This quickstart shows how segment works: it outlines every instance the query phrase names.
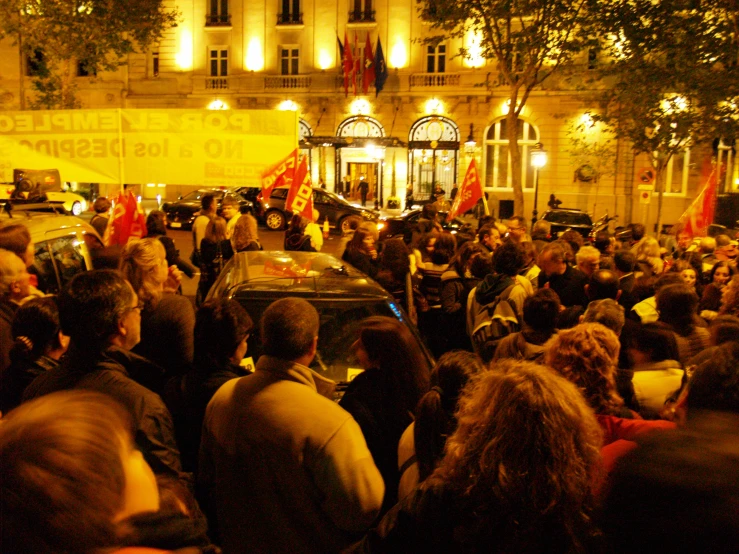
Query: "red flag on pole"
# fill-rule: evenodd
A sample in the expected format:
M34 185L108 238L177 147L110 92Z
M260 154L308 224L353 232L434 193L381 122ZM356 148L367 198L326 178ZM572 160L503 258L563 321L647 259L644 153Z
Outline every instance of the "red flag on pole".
M474 158L469 166L463 182L447 216L447 220L451 220L458 215L463 214L474 207L478 200L480 200L483 196L482 186L476 166Z
M307 163L307 157L303 156L300 161L293 180L289 190L286 202L286 209L299 214L312 221L313 219L313 194L311 181Z
M350 76L352 73L354 67L354 63L351 49L349 45L347 32L345 30L345 35L343 53L343 72L344 82L345 96L348 96L349 82Z
M354 52L355 54L353 80L352 78L354 96L356 97L358 93L357 81L361 72L361 56L358 50L358 38L357 33L355 30L354 45Z
M145 215L132 191L126 190L120 192L114 203L114 209L105 233L104 242L106 246L119 245L125 245L131 240L139 239L147 235L147 231L145 223Z
M269 199L274 188L288 184L293 179L297 164L298 152L297 147L285 158L267 170L262 175L262 192L261 194L264 199Z
M713 222L715 206L719 168L713 167L710 158L704 162L702 173L702 180L704 184L700 192L688 208L679 219L678 223L683 225L685 230L693 236L706 236L708 230L708 226Z
M362 85L363 94L367 94L370 84L375 81L375 77L374 56L370 40L369 33L367 33L366 42L364 50L364 63Z

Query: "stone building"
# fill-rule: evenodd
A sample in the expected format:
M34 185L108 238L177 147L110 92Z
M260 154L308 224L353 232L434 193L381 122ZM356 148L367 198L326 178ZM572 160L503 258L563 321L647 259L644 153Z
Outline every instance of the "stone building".
M456 182L460 183L471 160L476 158L493 213L503 217L512 215L511 173L505 136L506 88L496 86L495 64L474 56L475 36L443 42L434 48L417 41L430 33L430 27L419 19L415 0L267 0L167 0L166 5L179 8L183 20L147 53L131 55L127 65L112 73L78 77L82 106L96 108L292 109L299 111L302 152L309 156L313 181L354 197L360 179L369 182L369 200L380 199L385 207L393 197L403 203L409 186L416 199L427 197L437 185L449 193ZM644 204L638 186L648 184L647 159L635 157L627 144L612 142L609 154L599 157L578 155L569 136L572 126L587 121L591 110L581 91L584 80L552 80L532 94L524 108L519 132L525 200L524 216L530 219L537 175L529 160L532 149L540 142L548 154L548 164L538 172L538 209L541 214L551 193L562 201L562 207L577 208L599 216L606 212L619 215L621 223L637 221L656 223L656 199ZM695 149L675 158L668 167L663 221L674 222L698 192L702 160L707 152ZM380 40L389 72L384 88L377 96L372 85L365 94L359 81L356 96L352 84L345 94L340 49L346 38L354 59L363 61L367 37L374 52ZM0 109L18 109L19 74L30 70L7 38L0 45ZM190 190L195 184L182 183L142 184L143 195L173 198ZM587 140L604 147L606 141L596 126L586 127ZM596 62L584 53L579 68L585 76ZM473 56L464 60L456 54L464 42Z

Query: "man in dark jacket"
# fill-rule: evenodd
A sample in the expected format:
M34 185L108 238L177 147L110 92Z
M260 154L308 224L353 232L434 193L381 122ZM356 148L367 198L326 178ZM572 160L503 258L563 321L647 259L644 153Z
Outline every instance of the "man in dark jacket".
M584 307L589 303L584 289L589 279L582 272L569 266L565 260L565 252L563 247L555 241L545 246L539 255L538 264L541 269L539 276L538 289L547 286L557 293L563 306L568 307L578 305Z
M118 272L110 270L98 270L77 274L59 296L61 330L71 338L67 356L60 366L37 378L25 391L24 401L60 390L87 389L106 393L129 411L135 430L136 444L155 473L179 477L181 470L180 454L176 446L171 416L160 397L141 383L153 388L158 388L162 370L147 360L129 351L140 339L141 307L138 297L129 284Z

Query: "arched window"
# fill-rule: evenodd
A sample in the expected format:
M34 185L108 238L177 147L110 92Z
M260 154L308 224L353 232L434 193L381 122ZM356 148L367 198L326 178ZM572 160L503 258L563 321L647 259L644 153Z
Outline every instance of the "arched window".
M485 152L484 158L485 164L485 188L512 190L512 176L509 145L506 126L508 121L504 118L492 123L487 130L484 144ZM521 154L521 180L524 190L529 189L533 190L534 185L533 181L534 177L529 158L531 148L539 141L540 134L538 128L531 123L519 118L518 123L518 147Z
M419 119L410 128L408 149L409 155L409 165L412 169L410 176L410 183L414 188L414 195L418 200L430 197L433 188L440 186L449 195L457 178L460 137L459 128L453 120L440 116L433 115Z
M375 137L379 138L385 136L385 132L383 126L376 119L363 115L359 115L348 118L339 125L336 136L345 137L366 138Z

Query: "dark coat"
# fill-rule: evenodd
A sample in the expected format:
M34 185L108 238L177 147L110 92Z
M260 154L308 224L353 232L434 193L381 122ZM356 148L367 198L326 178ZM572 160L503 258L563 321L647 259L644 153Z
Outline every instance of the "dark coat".
M24 401L62 390L83 389L97 391L110 395L128 410L134 424L136 444L155 473L180 477L181 467L179 452L176 445L171 415L160 397L134 379L138 377L163 374L162 369L140 356L116 347L111 347L97 354L80 351L73 346L60 366L36 378L27 388L24 394Z
M586 296L584 288L588 281L587 276L577 269L567 266L566 271L560 275L552 275L548 279L542 271L539 276L538 288L542 288L547 285L559 295L561 304L566 307L577 306L587 307L589 302Z
M9 354L14 342L11 329L17 305L5 299L0 299L0 376L10 364L10 359Z
M362 272L372 278L376 276L378 272L378 262L363 252L354 250L347 248L342 256L342 260L349 263Z
M6 414L20 404L25 390L35 378L59 366L59 362L46 356L41 356L36 359L13 359L10 365L2 375L0 382L0 412Z

